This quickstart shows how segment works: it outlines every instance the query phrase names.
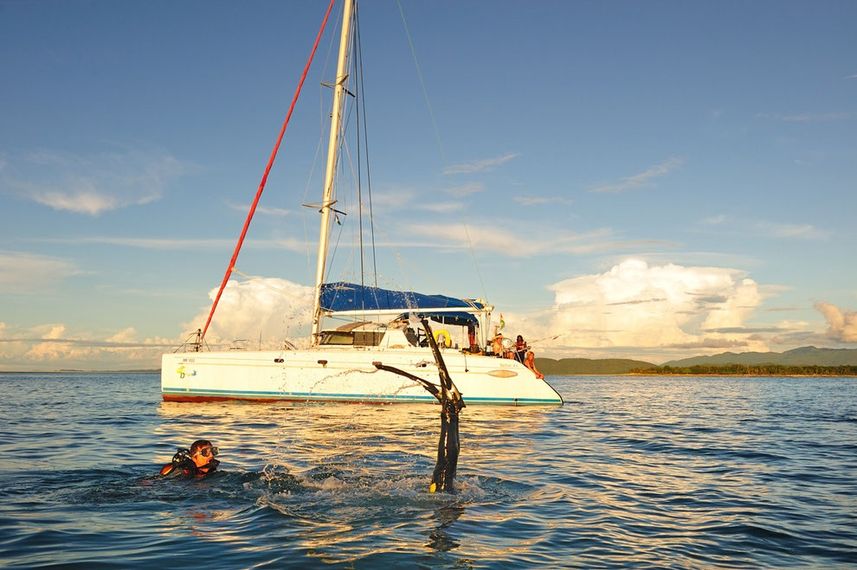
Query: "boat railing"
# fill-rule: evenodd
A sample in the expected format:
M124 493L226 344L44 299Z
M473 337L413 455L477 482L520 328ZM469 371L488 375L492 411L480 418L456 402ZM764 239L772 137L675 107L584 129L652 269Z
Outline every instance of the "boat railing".
M198 329L190 334L184 342L173 351L173 353L188 352L202 352L204 347L210 350L207 343L204 342L201 329Z

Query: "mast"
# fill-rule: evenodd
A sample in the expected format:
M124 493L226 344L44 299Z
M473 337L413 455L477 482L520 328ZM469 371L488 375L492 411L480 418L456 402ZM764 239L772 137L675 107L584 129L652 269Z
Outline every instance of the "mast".
M321 216L317 263L312 330L312 345L318 344L321 327L321 289L325 274L329 235L330 215L334 202L334 177L337 164L342 113L344 105L345 87L348 77L348 50L353 10L353 0L345 0L337 68L330 128L328 151L322 201L320 210Z

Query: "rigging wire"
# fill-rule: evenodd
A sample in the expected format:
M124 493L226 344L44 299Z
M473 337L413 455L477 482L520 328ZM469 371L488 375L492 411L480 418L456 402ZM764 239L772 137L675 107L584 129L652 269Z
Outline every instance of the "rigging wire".
M355 102L356 114L356 122L357 134L356 138L357 164L357 181L358 232L360 278L361 287L365 287L364 251L363 234L363 211L362 188L362 156L361 139L360 135L361 131L361 118L360 105ZM355 3L354 14L354 32L352 35L352 48L354 55L352 59L352 64L359 78L359 69L357 62L360 53L358 8ZM355 87L356 98L362 99L361 83L356 80Z
M326 11L321 25L297 86L285 119L281 128L265 169L254 199L252 203L240 235L207 319L199 341L203 341L223 292L235 265L258 203L266 184L268 176L275 160L281 143L304 83L322 36L335 1L331 0Z
M372 250L372 274L371 281L377 288L378 278L371 190L371 182L365 95L364 90L365 85L363 77L362 43L360 33L359 6L355 2L353 20L354 24L351 42L351 70L348 81L353 87L353 92L347 91L354 99L353 104L349 104L343 124L343 133L348 131L353 119L356 124L356 144L355 155L351 154L351 147L348 140L344 135L340 138L343 155L347 160L356 188L358 222L352 243L356 243L357 251L348 256L347 266L352 262L360 267L355 269L352 280L365 288L368 280L367 269L366 218L367 214L364 202L364 197L368 191L368 211ZM341 243L341 232L334 246L334 253ZM333 273L333 260L331 259L328 275ZM359 255L359 259L355 259L355 253Z
M344 119L340 123L338 128L337 139L340 151L344 148L353 174L353 167L349 149L345 137L347 127L350 122L354 107L348 104L347 96L342 102ZM335 243L333 252L329 257L328 261L325 265L325 272L322 276L322 283L326 282L333 270L335 254L342 236L343 226L338 216L338 213L334 209L334 219L339 227L337 239ZM342 80L343 84L342 87L347 95L352 95L348 88L351 77L350 71L351 61L349 61L345 76ZM331 205L337 201L336 195L338 178L335 172L331 183ZM334 171L337 169L346 169L341 158L342 153L337 151L336 162L333 167ZM352 6L352 10L356 10L356 3ZM353 35L353 27L351 33ZM332 110L331 113L336 112Z
M359 103L362 110L363 122L364 151L366 158L366 173L369 215L371 243L371 248L373 267L373 282L375 287L378 288L377 257L374 224L374 217L372 201L372 190L369 155L368 132L368 122L366 110L366 101L364 85L364 71L359 20L359 12L356 10L355 14L357 45L358 49L356 54L355 63L358 67L357 79L358 83L358 90L360 95ZM360 132L358 128L358 145Z
M350 147L344 135L348 130L348 125L350 124L354 110L354 106L348 106L345 113L345 117L341 124L339 140L340 150L338 154L336 168L344 172L346 171L346 163L351 174L353 180L356 176L354 166L354 161ZM338 236L328 263L326 268L325 283L333 271L334 261L336 250L340 242L344 226L340 220L338 211L334 210L335 213L334 218L336 224L340 227ZM349 205L347 201L349 197L347 193L343 193L342 198L342 202L343 212ZM334 176L334 180L341 180L342 174L338 176ZM348 260L343 264L346 268L349 265ZM334 192L337 188L337 184L334 182ZM352 254L348 259L353 258ZM343 154L346 160L343 160Z
M400 0L396 0L412 56L419 80L422 91L427 107L440 153L442 161L446 165L446 156L433 110L430 101L421 69L417 58L414 44Z
M344 226L342 224L338 224L339 228L336 241L335 240L334 245L332 251L330 255L329 267L332 267L335 259L339 244L341 239ZM331 269L328 268L328 275ZM326 276L324 280L326 282Z
M428 111L443 165L447 163L446 156L435 117L416 52L414 44L400 0L396 0L412 56ZM463 223L468 242L468 246L479 278L482 289L483 297L487 303L487 295L484 280L481 273L470 236L469 229L465 220Z
M326 132L329 125L327 121L328 116L325 111L325 99L326 87L324 83L320 81L318 98L319 108L319 134L316 148L308 175L305 184L301 204L307 204L311 185L314 183L314 177L318 160L321 155L322 146L326 139ZM313 260L310 245L311 240L307 224L308 219L306 215L301 216L303 224L306 261L306 270L311 272ZM324 77L328 72L332 55L337 38L335 34L330 34L326 52L320 75ZM338 19L341 20L344 9L344 3L337 12Z
M468 242L468 246L480 283L484 300L487 302L487 292L481 270L475 254L475 250L472 243L468 226L465 220L463 225Z

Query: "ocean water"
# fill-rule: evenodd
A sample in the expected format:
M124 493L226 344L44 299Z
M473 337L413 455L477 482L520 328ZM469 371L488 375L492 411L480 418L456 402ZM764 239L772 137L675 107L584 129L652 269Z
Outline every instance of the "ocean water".
M427 494L439 428L438 407L421 405L163 403L156 374L0 375L0 567L141 568L166 567L237 568L327 567L366 568L581 568L857 567L857 378L550 377L567 404L559 408L464 408L461 421L462 446L456 495ZM176 450L204 437L221 447L222 471L201 481L165 480L153 476Z

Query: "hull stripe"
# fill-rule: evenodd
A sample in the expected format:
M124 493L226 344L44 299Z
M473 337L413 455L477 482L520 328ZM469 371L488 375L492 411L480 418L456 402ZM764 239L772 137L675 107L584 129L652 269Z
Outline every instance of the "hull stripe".
M180 399L184 398L196 400L207 397L219 399L268 399L272 400L281 399L329 401L360 401L411 402L436 402L435 397L428 395L423 396L411 395L344 394L328 393L313 393L273 391L246 391L203 389L190 389L162 387L163 400ZM506 404L561 404L561 399L517 398L473 397L466 397L464 401L469 402Z

